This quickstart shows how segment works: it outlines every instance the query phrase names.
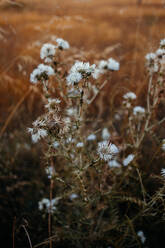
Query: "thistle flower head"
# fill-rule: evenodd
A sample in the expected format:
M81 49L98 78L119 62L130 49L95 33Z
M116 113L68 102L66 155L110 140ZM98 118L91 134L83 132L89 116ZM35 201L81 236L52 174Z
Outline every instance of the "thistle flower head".
M100 156L100 158L106 161L108 161L112 159L113 157L119 153L119 150L116 145L111 143L110 142L110 145L108 141L101 141L103 142L99 142L98 145L97 151L99 156Z
M32 137L32 141L35 143L36 143L42 138L46 137L48 134L46 130L42 128L34 129L36 128L28 128L28 132L31 133Z
M101 60L99 63L98 68L103 71L104 70L108 69L108 62L105 60Z
M162 168L161 171L161 176L165 177L165 168Z
M77 72L73 72L69 74L66 79L67 81L67 85L69 86L70 85L74 85L80 82L82 78L82 77L81 73Z
M40 54L41 59L45 59L43 60L47 63L52 62L52 60L56 52L56 47L54 45L47 43L43 45L41 49Z
M109 58L108 60L108 64L107 65L108 69L114 71L118 71L120 68L120 66L119 62L118 62L112 58Z
M114 159L115 160L110 160L108 163L108 165L110 168L115 167L121 167L121 166L118 162L118 161Z
M165 48L165 39L162 39L160 42L160 46L161 50L163 48Z
M163 58L161 57L165 55L165 49L163 48L164 49L159 48L156 52L156 54L158 58Z
M95 134L91 134L87 137L87 141L92 141L96 140L96 135Z
M154 53L148 53L145 57L147 61L151 61L155 60L156 56L156 54Z
M143 115L145 114L145 109L143 107L139 106L135 106L133 110L133 114L136 116Z
M34 69L30 76L30 82L32 83L36 83L41 80L44 79L44 80L48 80L49 76L54 75L54 71L52 67L51 66L43 65L45 64L41 64L35 69Z
M45 105L45 108L49 109L49 111L59 111L59 106L58 106L61 101L60 99L56 98L53 99L49 98L48 100L48 104Z
M133 92L129 92L124 95L123 96L124 99L127 100L135 100L136 98L136 94L133 93Z
M105 127L102 131L102 139L105 140L109 140L110 136L109 130L106 128Z
M70 200L74 200L74 199L78 198L78 195L74 193L72 193L69 197Z
M126 166L132 162L135 156L134 154L129 154L123 161L123 165Z
M84 77L85 76L89 76L93 73L94 73L96 66L95 64L91 65L90 66L89 62L85 62L77 61L72 67L70 71L72 73L78 72L79 73Z
M49 199L45 198L43 198L38 204L39 210L41 210L41 211L45 208L48 213L52 212L50 213L52 213L57 209L56 206L58 204L59 200L59 198L52 199L51 202Z
M82 148L84 145L84 143L82 142L78 142L76 145L77 148Z
M47 167L46 167L45 171L49 179L50 179L54 176L55 172L54 168L51 166Z
M144 235L143 231L138 231L137 234L143 244L144 242L145 244L146 238Z
M150 73L158 72L159 66L158 67L157 54L155 53L150 53L145 56L145 57L147 61L146 66L147 66Z
M162 146L161 147L164 152L165 150L165 139L163 139L162 142Z
M69 43L65 40L61 39L63 38L58 38L56 39L57 45L57 47L62 50L65 50L70 48L70 47Z

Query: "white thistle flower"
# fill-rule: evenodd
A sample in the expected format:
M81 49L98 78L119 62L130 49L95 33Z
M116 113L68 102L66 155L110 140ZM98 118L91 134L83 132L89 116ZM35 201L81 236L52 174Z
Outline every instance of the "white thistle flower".
M126 166L132 162L135 156L134 154L129 154L123 161L123 165Z
M148 68L150 73L158 72L159 67L158 64L157 58L157 54L153 53L150 53L145 56L145 57L147 61L147 64L146 64Z
M53 213L57 209L55 205L57 205L59 200L59 198L52 199L51 202L49 199L45 198L43 198L38 204L39 210L43 211L42 210L45 208L46 208L46 210L49 214L49 212Z
M68 85L73 85L79 83L81 81L82 77L81 73L77 72L73 72L69 74L66 79L67 81L67 85L70 86Z
M51 111L55 111L53 110L57 109L59 110L59 106L58 106L61 101L60 99L56 98L53 99L49 98L48 100L48 104L45 105L45 108L49 109Z
M74 72L78 73L77 72L81 74L84 78L84 76L89 76L93 73L94 73L96 66L95 64L91 65L90 66L89 62L83 63L85 62L77 61L72 67L70 71L70 73L76 73Z
M102 131L102 139L105 140L109 140L110 136L111 136L107 128L104 128Z
M160 42L160 47L163 48L165 47L165 39L162 39Z
M76 116L77 115L77 111L76 108L69 108L66 110L67 114L67 115L72 116Z
M120 67L120 66L119 62L118 62L112 58L109 58L108 61L108 65L107 65L109 70L116 71L118 71Z
M70 138L69 136L66 140L67 145L69 143L74 143L75 141L75 139L74 138L70 136Z
M165 150L165 139L163 139L162 142L162 146L161 147L164 152Z
M56 140L53 144L54 149L55 148L58 148L59 146L59 142L57 141Z
M35 69L34 69L32 73L30 75L30 82L33 83L37 83L39 79L40 72L37 68Z
M108 161L112 159L113 157L114 156L118 154L119 152L119 150L116 145L115 145L111 143L110 142L110 145L108 141L101 141L103 142L99 142L98 145L97 151L101 159L106 160L104 161Z
M82 148L84 145L84 143L82 142L78 142L76 145L77 148Z
M49 179L50 179L54 176L55 172L54 168L51 166L45 168L46 174L47 174Z
M65 40L64 40L61 38L57 38L56 41L58 45L57 45L59 49L63 49L61 50L65 49L65 50L70 48L70 47L69 43Z
M102 74L104 70L108 69L108 62L104 60L101 60L99 63L98 67L102 72Z
M54 71L52 67L51 66L43 65L45 64L41 64L35 69L34 69L30 76L30 82L35 83L37 83L39 80L47 78L45 79L48 79L48 76L54 75Z
M156 59L156 54L154 53L148 53L145 57L147 61L151 61Z
M74 199L78 198L78 195L74 193L72 193L69 197L70 200L74 200Z
M96 140L96 135L95 134L91 134L87 137L87 141L92 141Z
M136 106L135 108L134 106L133 113L135 116L140 115L144 115L145 113L145 109L144 108L140 106Z
M146 238L144 235L143 231L138 231L137 234L143 244L144 242L145 244Z
M161 176L165 177L165 168L162 168L161 171Z
M45 120L39 119L36 120L32 123L34 127L45 127L46 125Z
M101 73L102 73L101 70L100 71L97 67L92 74L92 76L94 79L98 79Z
M47 65L41 64L38 66L38 68L40 71L40 73L45 73L49 76L54 75L54 71L52 67Z
M33 128L28 128L28 132L31 133L32 137L32 141L35 143L36 143L42 138L46 137L48 134L46 130L41 128L37 128L37 130L36 130Z
M161 56L165 55L165 49L160 49L160 48L156 51L156 55L159 57L163 57Z
M121 167L121 166L118 162L117 160L110 160L108 163L109 167Z
M56 51L56 49L54 45L47 43L43 45L41 49L40 54L41 59L45 59L43 60L47 63L52 62L53 56L55 55Z
M123 96L124 99L129 100L135 100L136 98L136 94L133 93L133 92L129 92L124 95Z

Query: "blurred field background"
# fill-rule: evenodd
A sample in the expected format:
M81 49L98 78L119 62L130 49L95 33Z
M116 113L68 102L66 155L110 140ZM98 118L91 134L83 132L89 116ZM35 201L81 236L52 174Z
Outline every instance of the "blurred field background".
M71 58L92 62L98 59L113 57L121 62L121 69L117 76L113 77L111 87L107 86L99 103L100 115L105 103L110 102L109 95L109 91L116 87L128 87L141 96L141 102L143 99L143 93L146 87L144 59L146 53L151 52L155 50L159 41L165 37L165 31L164 27L165 19L165 4L160 0L143 0L141 5L138 5L136 0L41 0L30 0L10 1L0 0L0 7L0 113L0 172L1 182L0 205L1 231L2 240L6 240L6 248L11 242L14 217L21 213L18 219L18 226L24 217L24 213L26 213L26 221L28 211L26 203L37 197L33 207L37 209L38 199L41 193L42 183L42 177L44 183L44 170L38 170L41 158L39 145L30 147L31 143L29 135L26 133L26 129L37 116L41 113L43 107L39 91L30 91L29 75L32 70L40 62L39 53L42 44L53 40L55 36L65 39L70 43L72 49L69 53ZM34 221L30 231L32 234L35 230L36 226L40 229L42 225L39 215ZM40 235L32 239L36 243L49 236L41 230ZM24 242L22 235L19 231L17 236L19 247L23 247ZM34 213L28 216L33 219Z
M61 37L69 41L75 53L80 49L84 59L88 60L109 57L111 56L119 59L121 63L121 70L119 78L115 81L123 85L126 84L139 91L143 88L144 66L144 57L146 53L154 50L160 39L164 37L164 6L161 0L143 0L141 5L137 5L137 0L83 0L43 1L39 0L33 1L8 1L2 0L0 3L0 40L1 44L0 55L1 86L0 91L0 127L3 128L4 122L20 99L27 91L30 85L29 80L29 74L39 61L39 51L42 44L46 42L51 42L54 36ZM34 99L38 96L28 95L21 105L27 104L26 109L30 114L38 108ZM19 107L15 114L20 116L22 107Z

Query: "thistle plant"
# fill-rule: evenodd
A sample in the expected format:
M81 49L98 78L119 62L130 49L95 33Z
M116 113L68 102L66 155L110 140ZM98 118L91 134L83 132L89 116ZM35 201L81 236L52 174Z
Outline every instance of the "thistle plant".
M95 103L105 85L110 83L111 73L118 73L120 66L119 62L111 58L98 61L94 64L82 61L74 61L72 65L65 64L62 60L62 53L71 48L68 42L58 37L55 44L44 44L41 49L40 56L45 64L41 64L31 73L30 80L36 87L40 87L44 97L45 112L35 120L28 130L34 143L41 141L43 146L45 166L45 171L50 181L49 199L45 196L39 203L39 210L47 213L49 218L49 238L47 242L52 248L53 242L69 241L74 247L92 247L97 242L102 242L100 246L125 247L131 246L140 248L147 240L143 231L134 226L136 220L140 221L139 214L148 213L146 209L151 202L152 196L147 195L142 179L143 175L139 167L139 162L142 156L141 151L145 138L149 135L155 137L155 129L164 122L165 118L157 121L156 114L162 95L164 84L164 78L165 40L161 41L159 49L154 53L146 55L146 66L148 73L148 89L143 106L136 105L138 98L134 92L130 91L124 93L120 108L114 112L120 112L117 119L120 127L118 131L112 119L111 124L105 123L100 125L100 120L93 119L91 112L91 105ZM137 185L138 191L131 194L131 183ZM122 208L123 202L132 204L132 214L127 204ZM162 143L162 150L165 148ZM164 170L161 175L164 176Z

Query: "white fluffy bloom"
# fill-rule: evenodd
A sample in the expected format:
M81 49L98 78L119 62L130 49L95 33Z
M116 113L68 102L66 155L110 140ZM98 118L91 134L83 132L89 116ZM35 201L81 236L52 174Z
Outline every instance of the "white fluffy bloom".
M160 45L161 49L163 47L165 47L165 39L163 39L160 41Z
M67 80L67 84L69 85L73 85L80 82L82 78L82 77L81 73L77 72L73 72L69 74L66 79Z
M70 71L70 73L76 73L74 72L78 73L77 72L81 74L83 77L88 75L88 76L92 74L93 73L94 73L96 66L95 64L91 65L90 66L89 62L83 63L85 62L77 61L72 67Z
M110 136L110 134L107 128L104 128L102 131L102 139L105 140L109 140Z
M39 69L41 74L44 73L45 73L49 76L54 75L54 71L52 67L47 65L41 64L38 66L38 70Z
M165 168L162 168L161 171L161 176L165 177Z
M47 167L46 166L45 172L46 170L46 174L47 174L49 179L51 179L55 173L55 171L53 167L51 166Z
M51 111L56 109L58 104L62 101L61 100L57 98L51 99L50 97L48 100L48 104L45 105L45 108L47 108Z
M159 48L156 52L156 54L158 57L161 56L165 55L165 49L161 49Z
M120 67L120 65L117 61L112 58L109 58L108 61L108 65L107 65L109 70L116 71L118 71Z
M74 199L78 198L78 195L74 193L72 193L69 197L70 200L74 200Z
M75 141L75 139L74 138L70 136L70 138L69 136L66 140L67 145L69 143L74 143Z
M144 242L145 244L146 238L144 235L143 231L138 231L137 234L143 244Z
M45 127L46 123L45 125L45 120L41 119L38 119L36 120L32 123L34 127Z
M56 209L57 209L55 205L57 205L59 201L59 198L52 199L51 202L49 199L45 198L44 198L39 202L38 206L39 204L39 210L44 210L42 209L46 208L46 211L49 212L53 213Z
M133 93L133 92L129 92L124 95L123 96L124 99L129 100L135 100L136 98L136 94Z
M53 56L55 55L56 51L56 49L54 45L47 43L43 45L41 49L40 54L41 59L45 59L43 60L47 63L52 62Z
M94 79L98 79L101 73L102 73L97 67L92 74L92 75Z
M108 144L110 143L107 141L101 141L103 142L99 142L98 145L97 151L101 159L106 160L104 161L108 161L112 159L113 157L113 156L117 155L118 152L119 154L119 150L116 145L112 144Z
M75 108L69 108L66 110L67 114L67 115L72 116L76 116L77 114L77 109Z
M61 49L69 49L70 47L69 43L65 40L64 40L61 38L57 38L56 41L58 45L58 48Z
M118 162L117 160L110 160L108 163L109 167L120 167L121 166Z
M162 143L162 147L161 147L164 152L165 150L165 139L163 139Z
M35 69L34 69L32 73L30 75L30 82L33 83L37 83L39 79L40 72L37 68Z
M35 143L36 143L42 138L46 137L48 134L46 130L42 128L37 128L36 130L33 128L28 128L28 132L31 133L32 137L32 141Z
M107 69L108 69L108 62L104 60L101 60L99 63L98 67L102 72Z
M144 115L145 111L145 109L144 108L140 106L136 106L135 108L134 106L133 113L135 116L138 115Z
M133 160L135 156L134 154L129 154L123 161L123 165L126 166L133 161Z
M146 60L150 61L155 59L156 58L156 54L154 53L149 53L145 56Z
M55 148L58 148L59 146L59 142L57 141L56 140L53 144L54 149Z
M41 64L35 69L34 69L30 76L30 82L35 83L36 83L43 78L44 80L46 76L46 80L48 76L54 75L54 71L52 67L51 66L43 65L45 64Z
M82 142L78 142L76 145L77 148L82 148L84 145L84 143Z
M87 137L87 141L92 141L96 140L96 135L95 134L91 134Z
M158 54L152 53L150 53L145 56L145 57L147 61L147 64L146 64L148 68L150 73L158 72L159 67L158 64L157 58ZM159 54L159 51L158 52Z

